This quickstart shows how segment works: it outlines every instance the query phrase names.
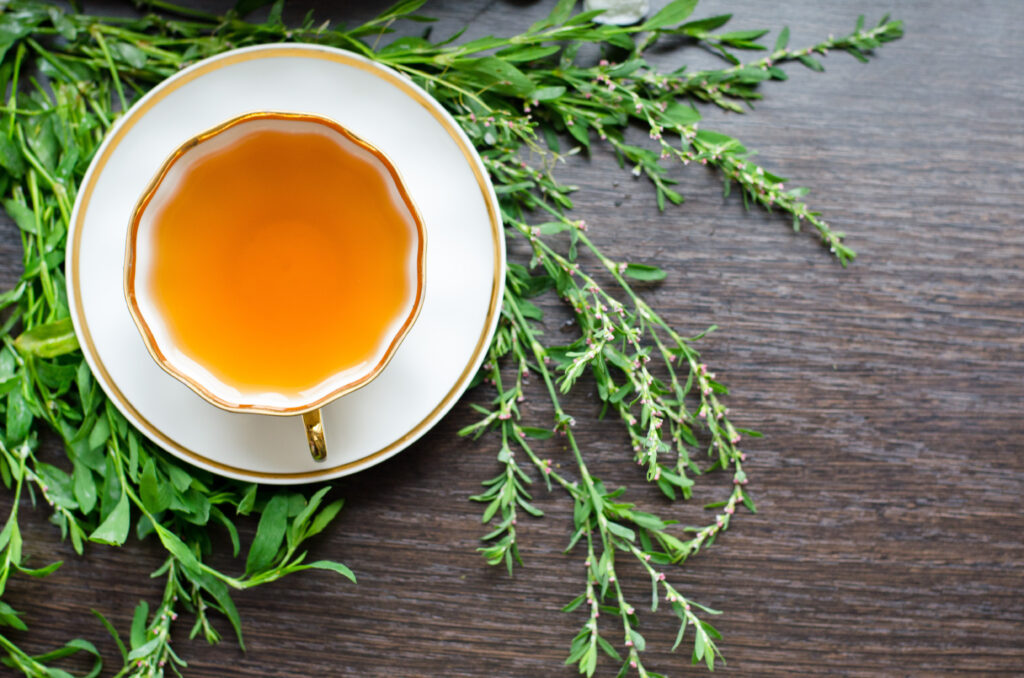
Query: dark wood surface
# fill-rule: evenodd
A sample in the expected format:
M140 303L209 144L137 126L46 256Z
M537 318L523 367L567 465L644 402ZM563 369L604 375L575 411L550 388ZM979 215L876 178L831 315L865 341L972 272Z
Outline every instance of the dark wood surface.
M1024 40L1024 4L1015 2L756 1L701 3L698 16L733 10L737 28L791 26L794 45L849 31L861 11L871 20L890 10L906 22L906 35L863 66L845 54L829 55L825 75L790 65L791 81L768 85L756 111L746 117L707 111L708 125L739 137L774 171L812 189L814 200L861 256L845 271L807 234L793 235L784 219L742 209L736 197L722 201L718 178L698 166L675 172L689 201L659 214L649 187L620 170L607 152L571 163L561 177L580 186L577 211L612 255L667 266L669 278L649 295L678 328L694 332L714 322L722 328L702 345L707 359L731 388L734 419L767 437L749 444L751 487L761 512L741 513L717 545L671 575L681 588L719 610L727 674L744 675L1024 675L1024 215ZM521 524L524 566L512 579L478 557L479 507L467 499L495 469L493 439L472 443L454 434L474 417L467 403L489 396L473 391L429 434L402 455L335 485L349 503L338 522L314 544L315 556L342 559L360 576L356 587L328 573L311 573L237 596L249 650L243 654L229 640L214 648L182 636L177 645L191 676L573 676L562 663L580 618L558 610L581 589L581 555L562 553L572 518L564 495L537 493L546 518ZM91 639L111 658L116 651L88 609L99 609L124 631L137 600L159 596L158 583L146 576L159 563L159 549L135 542L122 549L94 547L78 559L48 523L45 509L25 509L26 542L39 561L63 558L66 565L44 582L13 578L4 599L26 614L33 633L17 637L40 651L78 635ZM614 484L642 485L617 426L589 420L597 409L585 383L569 401L595 472ZM471 22L471 35L522 30L550 4L491 0L435 0L426 11L442 18L440 32ZM685 653L668 653L676 629L668 615L643 615L651 667L672 676L695 674ZM0 227L0 284L7 288L19 276L17 231L5 220ZM378 8L367 1L316 7L321 18L366 18ZM699 520L699 502L675 508L638 489L631 496L687 522ZM658 54L665 65L709 58L690 51ZM301 18L308 4L294 2L287 15ZM544 455L567 459L554 443ZM712 498L723 477L698 497Z

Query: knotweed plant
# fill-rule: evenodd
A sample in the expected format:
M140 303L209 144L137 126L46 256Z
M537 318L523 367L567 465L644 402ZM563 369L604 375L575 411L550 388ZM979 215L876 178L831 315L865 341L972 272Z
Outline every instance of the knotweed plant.
M92 543L119 546L131 536L159 541L165 551L163 596L157 604L139 603L126 641L100 614L121 652L119 676L162 676L186 665L171 643L171 629L183 613L192 621L191 633L214 643L221 637L210 612L225 616L242 644L241 623L230 594L310 568L326 568L355 579L343 564L309 558L303 544L328 526L341 509L341 500L325 501L330 488L263 488L210 475L166 455L136 431L102 393L84 361L69 320L63 265L69 219L79 182L104 135L121 113L150 88L192 62L232 48L267 42L306 41L351 50L402 72L436 97L471 137L495 184L510 252L500 323L471 399L481 419L461 431L497 448L497 473L474 499L484 504L483 558L512 572L520 559L517 523L524 515L540 516L528 488L537 481L566 494L574 509L567 551L583 565L577 594L564 608L583 622L569 644L568 663L593 676L605 653L621 675L659 676L645 667L639 607L666 610L679 624L676 646L687 641L693 660L714 668L720 635L707 619L717 613L672 582L673 568L713 544L742 507L754 510L744 466L746 441L757 435L734 424L724 400L727 392L695 348L704 332L686 337L645 301L641 290L666 275L653 265L610 259L572 212L571 188L556 177L565 156L600 146L612 149L627 172L652 182L661 209L683 202L667 169L676 165L708 165L742 193L745 204L784 213L797 230L806 223L844 266L855 255L820 214L803 202L806 192L760 166L739 140L703 125L696 103L741 112L761 96L761 82L785 80L788 61L822 71L818 57L839 49L865 62L874 48L901 35L901 23L885 19L808 47L791 48L784 28L770 48L761 42L767 30L723 30L731 15L691 19L697 0L675 0L641 24L625 27L594 24L595 12L574 13L575 0L559 0L547 17L517 34L460 41L461 33L437 40L428 33L390 37L397 21L430 22L417 13L424 0L406 0L353 29L307 20L293 28L282 23L280 0L261 24L243 18L265 2L242 0L224 17L155 0L140 3L145 14L133 19L95 17L38 2L13 0L0 7L0 76L7 102L0 108L0 192L4 208L21 232L24 274L1 298L4 347L0 348L0 478L11 493L11 512L0 534L0 597L13 574L44 577L61 564L28 565L18 521L20 511L41 504L79 555ZM586 425L565 408L584 374L594 383L605 415L621 421L624 456L639 466L637 480L655 485L670 502L688 500L699 477L716 470L732 475L731 489L711 505L704 525L681 527L671 518L673 503L645 511L594 476L574 432ZM80 651L96 658L91 677L100 672L100 657L92 643L79 638L48 654L33 657L0 632L5 665L29 677L67 676L52 663ZM646 50L664 38L713 51L726 63L713 70L659 70L645 59ZM246 515L258 523L240 575L211 567L212 530L224 530L235 556L242 554L236 523ZM554 294L564 302L579 332L567 345L541 333L543 313L533 299ZM652 588L649 601L630 602L621 583L619 565L634 560ZM51 464L37 454L43 427L62 439L66 458ZM25 632L24 616L0 599L0 625ZM552 463L553 437L570 450L568 463ZM543 403L547 415L525 415L526 398ZM747 62L736 55L747 50L760 56ZM630 142L638 128L648 141Z

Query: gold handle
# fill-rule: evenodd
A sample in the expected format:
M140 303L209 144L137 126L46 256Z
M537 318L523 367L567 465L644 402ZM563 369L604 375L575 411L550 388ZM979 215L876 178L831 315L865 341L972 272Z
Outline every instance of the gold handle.
M325 460L327 454L323 422L320 408L303 414L302 417L306 432L311 455L315 461L321 462Z

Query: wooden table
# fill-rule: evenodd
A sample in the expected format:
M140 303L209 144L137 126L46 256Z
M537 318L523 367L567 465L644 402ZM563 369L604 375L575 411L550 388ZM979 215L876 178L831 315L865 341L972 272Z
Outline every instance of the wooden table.
M659 214L649 185L628 176L604 150L564 167L562 179L579 185L578 213L611 256L662 263L670 274L648 297L677 327L694 332L714 323L722 328L702 345L706 357L735 394L729 400L735 420L766 435L748 446L757 516L742 512L718 544L670 576L724 614L716 623L724 635L725 673L744 675L1024 675L1024 216L1024 50L1024 3L941 1L897 8L908 33L865 66L842 54L828 56L825 75L788 65L791 81L764 86L765 100L747 117L707 111L708 124L761 151L761 163L813 190L813 199L861 256L845 271L807 234L794 235L783 218L743 210L736 196L723 201L718 177L698 166L673 171L689 201ZM468 403L490 397L478 390L468 394L431 434L391 461L335 484L348 503L339 521L313 545L315 557L341 559L359 574L356 587L327 572L311 573L237 596L249 652L187 640L183 624L178 650L190 662L188 676L573 676L562 663L580 618L558 610L581 590L582 555L563 553L572 518L564 495L539 491L536 502L548 516L521 525L525 566L511 578L476 555L480 507L467 500L496 469L493 438L471 443L455 433L475 417ZM61 558L66 564L45 582L13 578L4 599L26 614L33 634L21 637L28 648L44 650L75 636L90 638L112 659L114 645L88 612L95 607L126 631L136 601L158 598L158 583L146 577L159 563L160 549L148 543L112 549L93 546L79 559L48 523L45 507L25 507L26 542L39 561ZM764 2L700 3L698 16L733 10L737 28L790 26L797 46L851 30L859 11L874 21L893 4L877 0ZM641 485L618 426L594 421L595 397L584 384L567 403L582 424L580 437L598 475L615 484ZM521 30L551 3L436 0L425 11L442 18L436 36L470 22L470 36ZM696 674L685 653L668 653L676 628L667 615L644 616L650 667L674 676ZM0 226L1 286L16 281L19 242L6 218ZM690 505L673 508L654 494L633 490L631 497L687 522L700 520L700 502L722 478ZM376 3L366 0L341 8L321 1L317 16L354 20L373 15ZM691 51L657 54L664 65L709 58ZM308 4L296 1L286 16L300 19ZM566 460L557 443L543 454ZM606 662L598 675L615 674Z

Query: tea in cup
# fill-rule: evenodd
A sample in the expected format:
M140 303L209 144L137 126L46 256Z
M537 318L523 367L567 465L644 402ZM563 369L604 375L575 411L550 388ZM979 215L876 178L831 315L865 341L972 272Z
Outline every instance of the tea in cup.
M261 111L233 119L184 143L163 165L136 206L128 231L124 283L128 307L152 357L167 371L209 402L224 410L271 415L302 415L312 456L323 461L326 447L320 407L368 383L384 369L418 315L424 296L425 228L395 168L384 154L331 119L305 114Z

